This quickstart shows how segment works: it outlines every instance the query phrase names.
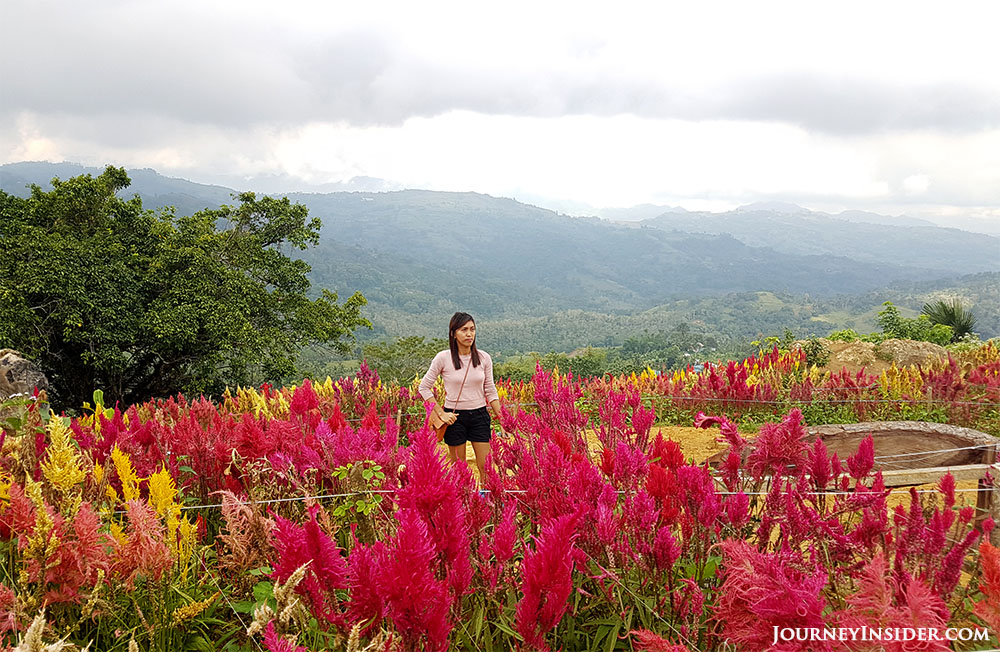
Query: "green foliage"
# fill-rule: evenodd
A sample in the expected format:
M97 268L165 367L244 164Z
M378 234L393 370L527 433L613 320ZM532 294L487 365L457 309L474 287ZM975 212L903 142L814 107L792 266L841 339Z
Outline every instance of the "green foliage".
M831 352L819 339L811 338L801 346L806 355L806 361L808 365L813 366L813 365L821 367L826 365L830 360L831 356Z
M399 337L394 342L368 344L363 346L363 354L369 365L378 370L381 379L408 385L417 375L422 376L426 371L431 359L440 351L448 348L448 341L438 338L427 340L422 336Z
M833 341L846 342L848 343L857 341L862 337L853 329L842 329L834 332L828 335L826 339Z
M63 181L54 178L49 193L36 186L26 200L0 192L0 341L37 361L59 393L52 401L60 406L80 406L96 388L104 388L110 402L132 403L180 391L215 393L228 384L255 384L266 380L279 381L294 374L297 352L307 343L320 342L346 352L354 328L370 325L359 313L366 300L358 293L338 305L337 295L324 289L318 299L308 299L310 266L283 253L290 248L301 250L318 242L320 221L308 218L307 208L286 200L240 193L237 204L178 218L168 209L157 213L143 209L139 196L124 200L115 195L130 184L124 169L109 167L96 178L86 175Z
M786 353L791 349L795 341L795 336L791 329L785 328L782 336L769 336L759 340L755 340L750 343L752 345L766 351L773 350L776 346L780 353Z
M876 320L886 338L908 339L918 341L927 341L943 346L951 342L953 333L952 328L946 325L933 323L926 315L921 315L914 319L901 316L892 302L883 303L884 309L880 311Z
M972 312L964 306L960 300L952 299L951 301L939 300L933 303L925 303L922 309L922 315L927 317L934 325L944 325L949 327L953 330L951 342L956 342L968 335L972 334L976 324L976 319Z

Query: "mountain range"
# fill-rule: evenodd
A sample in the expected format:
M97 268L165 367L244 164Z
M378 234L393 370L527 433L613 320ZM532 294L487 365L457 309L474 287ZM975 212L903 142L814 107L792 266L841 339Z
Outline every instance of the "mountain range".
M457 309L511 323L575 311L619 316L638 314L681 301L749 292L818 298L877 292L891 285L934 282L963 275L1000 272L1000 238L937 226L922 220L884 216L859 211L830 215L787 204L755 204L725 213L688 212L678 208L636 207L643 219L572 217L512 200L474 193L405 190L382 192L282 193L324 221L319 245L300 254L312 267L312 283L346 295L359 290L369 299L368 314L377 327L372 336L437 333L441 321ZM233 201L233 189L166 177L148 169L129 170L133 185L124 194L139 194L147 208L175 207L179 216ZM30 183L47 188L49 179L102 171L70 164L17 163L0 166L0 190L24 196Z

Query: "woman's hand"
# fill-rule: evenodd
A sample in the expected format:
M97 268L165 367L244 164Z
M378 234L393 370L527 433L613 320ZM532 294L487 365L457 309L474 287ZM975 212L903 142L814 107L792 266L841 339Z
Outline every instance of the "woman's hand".
M457 420L458 414L453 412L445 412L443 416L443 420L450 425L454 424Z

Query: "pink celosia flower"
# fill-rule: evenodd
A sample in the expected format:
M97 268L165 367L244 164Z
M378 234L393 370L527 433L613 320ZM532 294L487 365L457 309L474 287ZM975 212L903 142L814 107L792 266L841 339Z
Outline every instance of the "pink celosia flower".
M263 641L269 652L308 652L306 648L298 646L277 634L274 627L274 621L268 623L263 633Z
M667 571L671 569L681 553L681 549L673 535L668 527L662 527L656 533L654 540L652 554L653 560L656 568L661 571Z
M433 568L436 555L423 518L415 509L403 509L396 513L399 523L397 533L390 541L379 571L378 592L385 598L386 612L400 634L404 651L446 650L452 625L448 619L449 603L447 585L434 577Z
M308 597L313 613L319 617L342 626L344 621L334 590L347 588L347 566L338 546L320 527L316 519L318 507L314 506L309 510L309 520L299 526L280 516L276 517L274 535L277 557L271 577L280 582L285 582L298 568L308 564L305 575L296 588L297 592Z
M798 469L806 463L805 429L802 424L802 415L800 410L794 409L778 424L766 424L762 427L754 444L754 449L747 458L747 467L756 480L767 474L784 473L788 469Z
M505 506L501 520L497 525L494 531L492 539L492 548L493 554L498 562L505 563L513 557L517 531L515 521L516 511L516 507L515 503L511 502Z
M689 648L682 645L672 643L668 640L648 630L641 629L630 632L635 640L635 649L641 652L689 652Z
M535 540L535 549L526 553L523 561L521 590L523 595L516 608L516 627L526 644L540 650L549 650L544 639L545 634L556 626L564 614L572 587L573 545L576 535L575 529L578 516L566 515L549 522L543 526L541 533Z
M721 543L724 559L722 572L725 581L719 591L713 618L720 626L724 638L741 650L754 652L772 649L774 627L824 627L823 612L826 604L821 592L826 582L826 574L821 571L812 572L806 569L789 554L758 552L743 540L727 540ZM805 642L799 647L789 647L785 649L819 650L830 649L814 642Z
M385 598L379 591L379 567L386 562L387 552L383 542L377 541L369 547L356 541L347 561L348 581L350 592L350 601L347 608L348 624L352 626L359 623L367 623L362 632L364 634L378 627L385 614Z
M17 597L14 591L2 583L0 583L0 639L5 638L3 635L9 632L14 632L17 625L17 619L15 610L17 605Z
M158 580L161 576L172 564L171 552L165 541L165 529L155 511L145 502L134 500L128 502L126 507L129 524L126 532L127 542L118 549L113 571L124 580L127 587L132 588L137 577L141 575L153 580Z
M872 435L869 435L862 440L856 453L847 459L847 465L851 476L856 480L860 480L868 475L874 464L874 444Z

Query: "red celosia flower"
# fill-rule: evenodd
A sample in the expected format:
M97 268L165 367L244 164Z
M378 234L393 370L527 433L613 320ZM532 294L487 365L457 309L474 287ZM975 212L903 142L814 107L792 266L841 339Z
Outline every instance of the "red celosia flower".
M516 608L516 627L527 645L539 650L548 650L544 637L546 633L555 627L564 615L572 587L573 551L578 515L566 515L549 522L543 526L541 533L535 540L535 549L525 554L522 566L522 578L521 589L523 596Z
M982 600L976 603L974 609L975 613L987 624L988 628L994 632L1000 631L1000 550L984 540L980 545L979 552L982 571L982 576L979 583L979 589L983 596Z

